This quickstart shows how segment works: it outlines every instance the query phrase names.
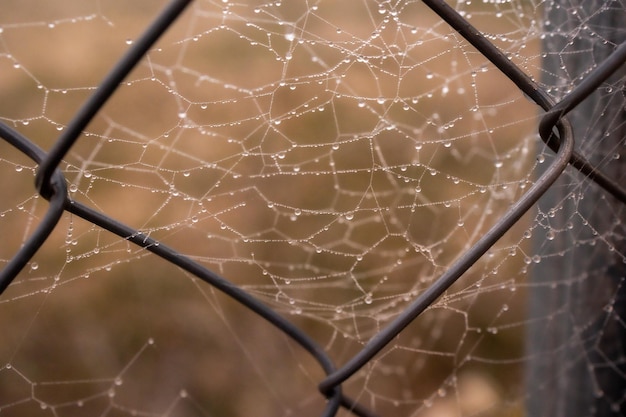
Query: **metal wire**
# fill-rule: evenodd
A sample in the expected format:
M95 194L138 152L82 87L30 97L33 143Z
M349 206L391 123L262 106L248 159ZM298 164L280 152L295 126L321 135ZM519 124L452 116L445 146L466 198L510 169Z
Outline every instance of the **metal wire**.
M447 271L419 296L385 328L377 334L341 368L337 369L326 352L301 329L256 298L228 280L164 244L102 213L68 197L65 177L58 167L61 161L118 86L159 38L190 4L192 0L173 0L149 27L111 71L96 91L80 109L48 153L42 150L30 140L1 122L0 137L38 164L35 186L41 195L50 202L47 212L35 231L0 273L0 294L6 289L51 234L64 211L68 211L141 247L189 272L232 298L265 319L300 345L318 362L327 376L319 385L319 390L328 400L322 416L336 416L340 406L361 417L375 417L375 413L342 394L341 384L364 366L382 349L454 283L518 221L556 181L568 164L576 168L620 201L626 204L626 190L591 164L574 150L574 135L565 115L582 102L626 62L626 43L619 46L614 53L589 74L580 85L558 103L554 103L547 94L526 74L517 67L473 26L443 0L422 0L427 5L488 59L520 89L546 112L539 123L538 130L542 140L556 153L552 163L521 198L514 204L477 243L459 257Z

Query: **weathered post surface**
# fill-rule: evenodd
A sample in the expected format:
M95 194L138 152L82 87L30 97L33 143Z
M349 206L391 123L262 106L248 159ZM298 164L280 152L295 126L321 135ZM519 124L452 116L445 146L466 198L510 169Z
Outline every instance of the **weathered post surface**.
M534 252L542 257L540 263L534 266L531 278L528 333L527 416L532 417L548 416L553 417L611 416L626 415L626 206L572 167L568 167L566 173L541 201L537 227L533 230ZM626 40L626 2L595 0L556 0L550 6L546 3L543 75L541 82L554 87L552 93L558 98L580 81L580 76L610 55L615 46ZM600 170L626 188L626 64L603 87L570 114L578 150Z

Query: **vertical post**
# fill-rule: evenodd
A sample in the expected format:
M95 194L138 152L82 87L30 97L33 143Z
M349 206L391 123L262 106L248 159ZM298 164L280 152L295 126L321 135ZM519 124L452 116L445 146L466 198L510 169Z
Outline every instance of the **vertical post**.
M540 263L534 266L530 279L528 340L527 413L529 417L571 417L594 416L598 417L626 415L626 207L571 166L539 203L539 212L533 233L535 254L541 255ZM624 1L596 0L556 0L546 4L543 74L542 83L553 87L552 94L558 98L580 81L580 76L610 55L615 46L626 40L626 7ZM568 116L573 126L578 151L600 170L624 187L626 181L626 71L624 65L608 82Z

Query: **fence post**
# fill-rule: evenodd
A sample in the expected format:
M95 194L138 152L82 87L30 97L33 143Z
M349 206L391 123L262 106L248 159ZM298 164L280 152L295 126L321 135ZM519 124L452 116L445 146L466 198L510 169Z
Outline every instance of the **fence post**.
M540 263L533 268L529 296L527 395L527 416L532 417L554 417L611 416L626 415L626 233L626 207L570 166L565 174L539 202L539 214L534 232L534 253L541 256ZM558 98L579 81L577 77L607 57L617 45L626 40L626 8L623 2L600 0L557 0L546 4L543 74L542 82L555 88L552 93ZM597 167L623 186L626 182L626 67L621 67L605 86L584 102L570 114L578 151Z

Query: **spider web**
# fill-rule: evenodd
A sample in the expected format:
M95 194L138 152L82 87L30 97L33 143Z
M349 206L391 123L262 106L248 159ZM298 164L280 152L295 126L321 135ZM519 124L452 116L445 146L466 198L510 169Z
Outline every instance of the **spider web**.
M225 277L288 318L317 341L340 367L470 248L532 184L554 155L537 136L537 107L475 49L421 2L368 0L244 2L196 0L135 69L73 147L61 166L72 198L125 223ZM325 403L316 386L326 376L305 351L267 323L195 277L123 239L67 213L50 238L0 299L0 415L65 416L180 416L319 415ZM571 274L530 280L530 271L552 271L555 258L611 255L618 275L624 276L624 210L606 194L589 210L582 202L592 182L570 166L556 188L562 195L544 201L513 228L455 284L363 369L343 384L344 391L380 415L415 416L522 415L528 402L551 391L550 383L526 385L526 364L537 359L572 367L576 360L564 356L572 339L527 349L527 333L539 337L559 328L553 323L576 302L565 297L560 304L529 308L529 294L537 288L557 298L566 282L592 287L595 268L589 264ZM0 16L0 119L48 150L78 108L166 2L66 1L5 1ZM593 18L625 10L623 4L610 0L593 12L544 2L510 0L450 4L558 100L599 64L593 54L599 44L609 49L620 43L593 26ZM32 187L37 166L3 142L0 146L3 197L0 206L0 262L7 263L32 232L49 206ZM575 126L579 150L616 181L624 180L624 126L618 115L624 108L623 82L618 77L598 94L608 98L585 109L594 125ZM605 317L600 329L624 329L614 310L620 283L605 288L603 297L574 327L578 332ZM596 129L607 113L612 115L608 130ZM590 343L579 350L583 357L599 350ZM621 367L623 360L611 359L600 366ZM623 399L612 398L609 405L619 412ZM542 49L551 39L561 45Z

